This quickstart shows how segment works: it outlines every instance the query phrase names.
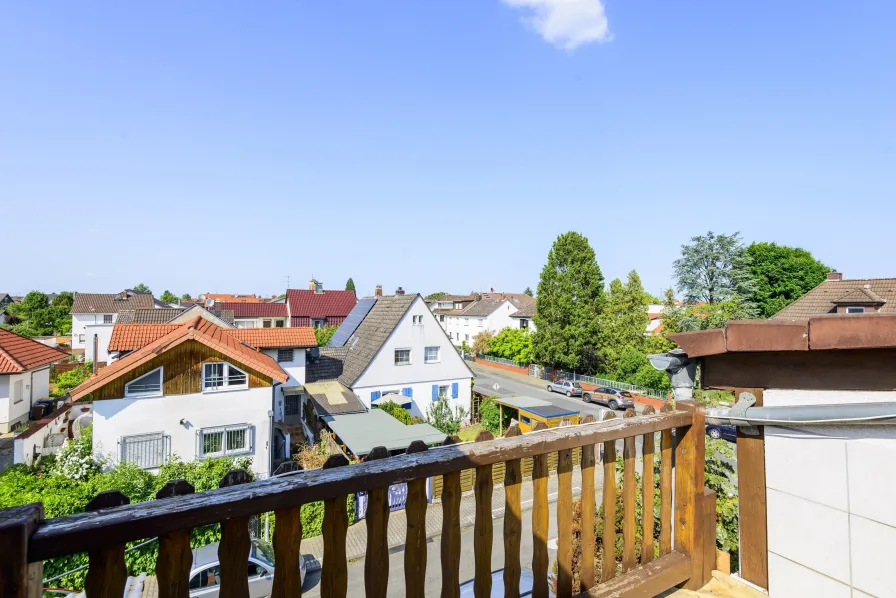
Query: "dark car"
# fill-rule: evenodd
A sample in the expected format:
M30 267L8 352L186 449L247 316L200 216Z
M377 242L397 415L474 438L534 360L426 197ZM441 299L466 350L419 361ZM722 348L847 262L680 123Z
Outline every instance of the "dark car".
M618 390L608 387L597 387L592 391L584 392L583 397L584 401L589 403L594 402L606 405L612 410L634 408L634 402L631 392Z
M732 442L736 442L737 436L736 431L736 427L732 426L722 425L710 423L707 423L705 427L707 435L714 439L718 439L720 438Z

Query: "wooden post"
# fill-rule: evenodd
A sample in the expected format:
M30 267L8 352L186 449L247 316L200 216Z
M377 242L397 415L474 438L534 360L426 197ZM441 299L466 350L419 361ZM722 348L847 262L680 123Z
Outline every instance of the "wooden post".
M85 583L85 591L93 598L119 598L124 593L127 577L127 569L124 557L125 545L122 543L93 550L88 552L88 571ZM112 508L129 504L129 498L116 489L99 493L86 507L86 511L94 511L107 508Z
M443 475L442 504L443 518L441 544L441 548L442 598L459 598L459 571L461 551L460 520L460 508L461 492L460 471L454 471ZM456 436L450 436L445 440L444 445L458 444L461 440Z
M31 535L43 519L43 506L40 502L26 505L0 510L0 546L2 546L3 557L0 561L0 596L7 598L40 598L43 594L42 589L43 565L41 561L29 565L27 558L28 546Z
M406 505L406 536L404 554L404 571L406 592L406 596L424 596L427 548L426 543L426 511L427 507L426 488L426 477L415 479L407 482L408 493ZM412 454L428 451L426 444L419 440L413 440L405 453Z
M582 477L582 525L581 534L582 557L579 564L580 570L580 585L583 592L590 590L594 585L594 566L596 541L595 536L595 447L592 443L582 447L581 467ZM593 415L588 414L582 420L583 424L594 423L595 419Z
M533 554L532 567L534 580L532 594L533 598L545 598L549 597L547 580L548 574L548 551L547 546L549 522L548 491L548 481L549 471L547 454L541 454L533 457L533 505L532 514ZM548 428L543 422L536 422L532 428L533 433Z
M366 513L367 535L367 542L366 555L364 566L365 576L365 596L372 598L386 598L388 584L389 558L387 530L389 514L388 493L388 487L380 487L369 491ZM391 453L383 446L378 446L371 450L367 457L366 462L387 458Z
M654 559L654 505L655 483L654 475L655 457L655 433L650 433L643 436L642 441L643 470L642 475L642 538L641 565L645 565ZM653 407L648 405L643 412L643 415L652 415L656 412Z
M766 482L764 448L764 427L758 427L758 435L746 435L740 426L737 431L737 455L740 546L740 575L746 580L763 588L768 588L768 559ZM738 400L742 392L750 392L756 397L755 407L763 406L763 389L751 388L735 388L735 400Z
M704 533L703 542L703 579L708 583L712 575L712 571L715 567L717 547L716 546L716 526L717 518L716 514L717 502L717 497L715 492L708 488L704 488L701 503L702 510L700 515L703 519L703 529Z
M491 593L491 558L493 539L492 499L493 489L493 472L492 465L476 467L476 475L474 491L475 497L474 548L474 597L479 598L487 598ZM483 430L476 436L476 442L490 441L494 438L490 432Z
M302 532L301 512L302 504L275 509L275 526L272 541L275 554L275 562L279 564L275 569L271 598L297 598L301 596L301 591L302 582L300 573ZM302 471L303 467L295 461L290 460L281 464L276 471L281 474Z
M690 401L677 401L677 408L690 411L692 415L692 425L676 428L677 444L675 454L675 550L689 556L691 563L690 571L691 575L685 587L691 590L699 590L709 579L704 579L703 562L704 555L703 546L704 539L702 503L705 473L705 422L703 405Z
M558 573L557 580L557 598L570 598L572 594L573 573L572 566L572 534L573 518L572 485L571 481L572 469L572 462L571 449L558 450L558 488L557 511L558 539L557 546Z
M348 525L346 495L324 500L324 517L322 530L323 542L323 561L320 580L321 594L322 598L344 598L347 594L348 579L346 549L346 538ZM342 454L330 455L324 465L322 469L331 469L348 465L348 459Z
M616 572L615 553L616 536L615 532L616 496L616 450L614 441L603 442L603 489L602 498L604 523L602 541L604 549L602 557L601 582L605 583L614 577ZM602 415L602 422L617 417L613 411L605 411Z
M504 481L505 493L504 534L504 568L503 575L505 598L519 598L520 594L521 561L520 554L522 525L521 520L521 459L510 459L505 464L505 477ZM512 424L503 436L507 438L515 437L521 434L518 424Z
M636 520L636 487L635 470L636 448L634 435L624 438L623 463L623 557L622 564L623 572L627 572L637 567L637 556L635 550ZM627 409L623 418L630 418L635 417L634 409Z
M249 517L235 517L226 519L221 522L221 539L218 549L218 554L220 563L221 579L220 598L243 598L249 594L247 562L250 554L251 542L248 527ZM227 473L218 484L220 488L250 483L253 477L247 471L240 469L234 469Z
M156 566L156 574L160 598L189 598L189 575L192 563L192 555L190 543L191 528L186 528L159 537L159 549ZM194 494L195 488L184 479L170 481L156 493L156 499L163 499L171 497Z
M673 440L672 429L666 429L661 432L661 460L660 483L660 530L659 553L661 557L670 553L672 549L672 506ZM660 413L667 413L673 410L672 405L668 402L661 407Z

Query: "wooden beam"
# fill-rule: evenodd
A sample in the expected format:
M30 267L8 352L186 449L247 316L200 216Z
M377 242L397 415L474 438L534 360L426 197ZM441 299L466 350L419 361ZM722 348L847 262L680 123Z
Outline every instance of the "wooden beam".
M42 561L29 566L27 558L27 547L31 535L43 517L43 506L40 502L26 505L0 510L0 544L3 548L3 559L0 559L0 596L11 598L39 598L42 594Z
M687 555L691 561L691 570L686 588L692 590L700 589L708 580L703 580L703 542L704 538L703 525L704 519L701 511L705 477L705 429L703 405L688 401L677 401L677 405L693 412L693 424L676 429L675 471L674 550Z
M645 598L655 596L680 584L688 579L690 570L690 562L687 556L673 551L673 552L607 581L587 592L579 595L580 597L597 598Z
M764 428L758 427L758 435L746 435L740 426L737 433L737 455L740 541L740 575L746 580L763 588L768 588L768 560L766 482L764 447ZM736 388L735 399L739 397L741 392L751 392L756 398L756 406L763 406L763 389L753 388Z

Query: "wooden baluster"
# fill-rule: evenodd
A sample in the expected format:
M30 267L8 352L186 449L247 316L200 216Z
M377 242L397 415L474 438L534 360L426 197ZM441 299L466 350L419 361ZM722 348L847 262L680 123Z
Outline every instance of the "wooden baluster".
M512 459L505 462L505 477L504 481L505 493L504 534L504 569L503 574L505 594L505 598L519 598L520 592L521 560L520 556L521 538L521 459ZM521 435L518 424L512 424L503 436L508 438Z
M558 563L557 598L570 598L572 594L573 573L572 568L572 533L573 519L572 486L571 478L572 472L572 462L571 449L561 449L558 453L558 497L557 504L558 544L557 555Z
M636 522L636 491L635 468L636 449L634 436L628 436L624 440L623 499L623 573L637 567L637 560L635 550ZM623 417L628 418L635 417L634 409L628 409Z
M119 598L123 595L128 574L124 556L125 544L119 544L87 552L89 566L84 589L91 598ZM116 489L100 493L88 503L85 510L89 512L126 505L130 503L129 498Z
M661 557L670 553L672 549L672 500L673 438L672 429L664 429L661 433L661 460L660 483L660 532L659 553ZM665 403L660 410L661 414L673 411L671 403Z
M302 592L302 583L300 569L302 556L301 551L302 530L301 513L301 504L275 510L275 524L273 538L273 545L276 563L271 598L287 598L300 597ZM287 461L278 467L278 475L303 470L302 466L294 461Z
M156 574L158 585L158 591L160 598L189 598L189 578L192 562L192 554L190 542L191 528L168 533L159 537L159 549L156 566ZM163 499L176 496L189 495L195 492L195 488L184 479L168 481L156 494L156 499Z
M595 535L595 448L593 444L582 446L581 470L582 474L582 519L581 540L582 554L579 569L581 591L585 592L594 586L594 567L596 542ZM595 416L588 414L582 420L582 424L595 423Z
M322 533L323 539L323 561L321 575L321 598L344 598L347 594L348 581L346 549L346 538L348 525L347 506L347 495L342 495L324 501L324 517ZM329 469L348 465L348 459L342 454L330 455L322 468Z
M367 598L385 598L387 593L389 569L389 554L387 530L390 511L388 497L388 487L381 487L369 490L366 513L367 535L367 547L364 568L365 590ZM382 445L371 450L366 459L367 462L391 457L389 451Z
M248 581L248 561L250 550L249 517L235 517L221 521L221 539L218 551L221 575L220 598L245 598L249 594ZM219 489L248 483L252 481L252 477L249 472L239 469L235 469L228 472L219 483Z
M459 572L461 548L460 521L461 477L461 471L454 471L443 475L442 503L443 515L441 546L442 598L459 598ZM458 436L449 436L443 444L448 445L460 443Z
M541 454L533 457L533 502L532 517L533 539L533 556L532 567L534 579L532 597L537 598L545 598L549 597L548 578L548 551L547 547L549 520L548 491L548 454ZM532 433L547 429L546 423L538 422L532 428Z
M655 442L654 433L644 434L642 440L643 469L642 476L642 538L641 565L647 564L654 559L654 500L655 482L654 478L655 450ZM647 406L642 415L652 415L656 412L652 406Z
M606 582L614 577L616 568L615 559L615 543L616 535L615 531L616 509L616 452L615 441L608 441L603 443L603 524L603 533L602 544L603 548L601 578L601 582ZM617 417L613 411L605 411L602 415L602 422Z
M11 598L38 598L42 597L43 561L28 564L28 548L31 536L43 519L43 503L33 503L0 510L0 545L4 557L0 561L0 596Z
M677 407L691 412L693 417L691 425L676 428L675 468L675 550L689 556L691 561L691 576L685 587L692 590L697 590L707 583L709 579L704 579L703 560L704 525L705 519L702 515L702 505L705 477L705 418L703 406L692 401L677 401Z
M474 597L479 598L488 598L491 593L491 558L493 539L492 501L493 489L493 474L492 465L477 467L474 491L475 495L474 552ZM481 430L476 438L476 442L490 441L494 439L492 433L486 430Z
M407 527L404 554L404 568L406 591L405 596L424 596L427 551L426 540L426 511L427 507L426 488L426 478L413 479L407 483L408 492L405 510L406 514ZM418 439L409 444L406 454L426 452L427 448L426 444Z

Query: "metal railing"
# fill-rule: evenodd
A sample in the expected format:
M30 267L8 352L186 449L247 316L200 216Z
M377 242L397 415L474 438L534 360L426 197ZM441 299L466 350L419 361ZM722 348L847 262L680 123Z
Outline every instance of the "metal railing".
M488 355L477 355L477 359L511 366L519 368L528 368L528 364L524 363L519 363L512 360Z
M170 452L170 436L160 433L129 436L120 438L121 460L133 463L142 469L155 469L166 463Z
M556 370L555 375L557 379L563 378L575 382L583 382L600 386L606 386L618 390L628 391L632 393L660 400L666 400L668 392L656 389L652 389L618 381L568 372L560 370Z

